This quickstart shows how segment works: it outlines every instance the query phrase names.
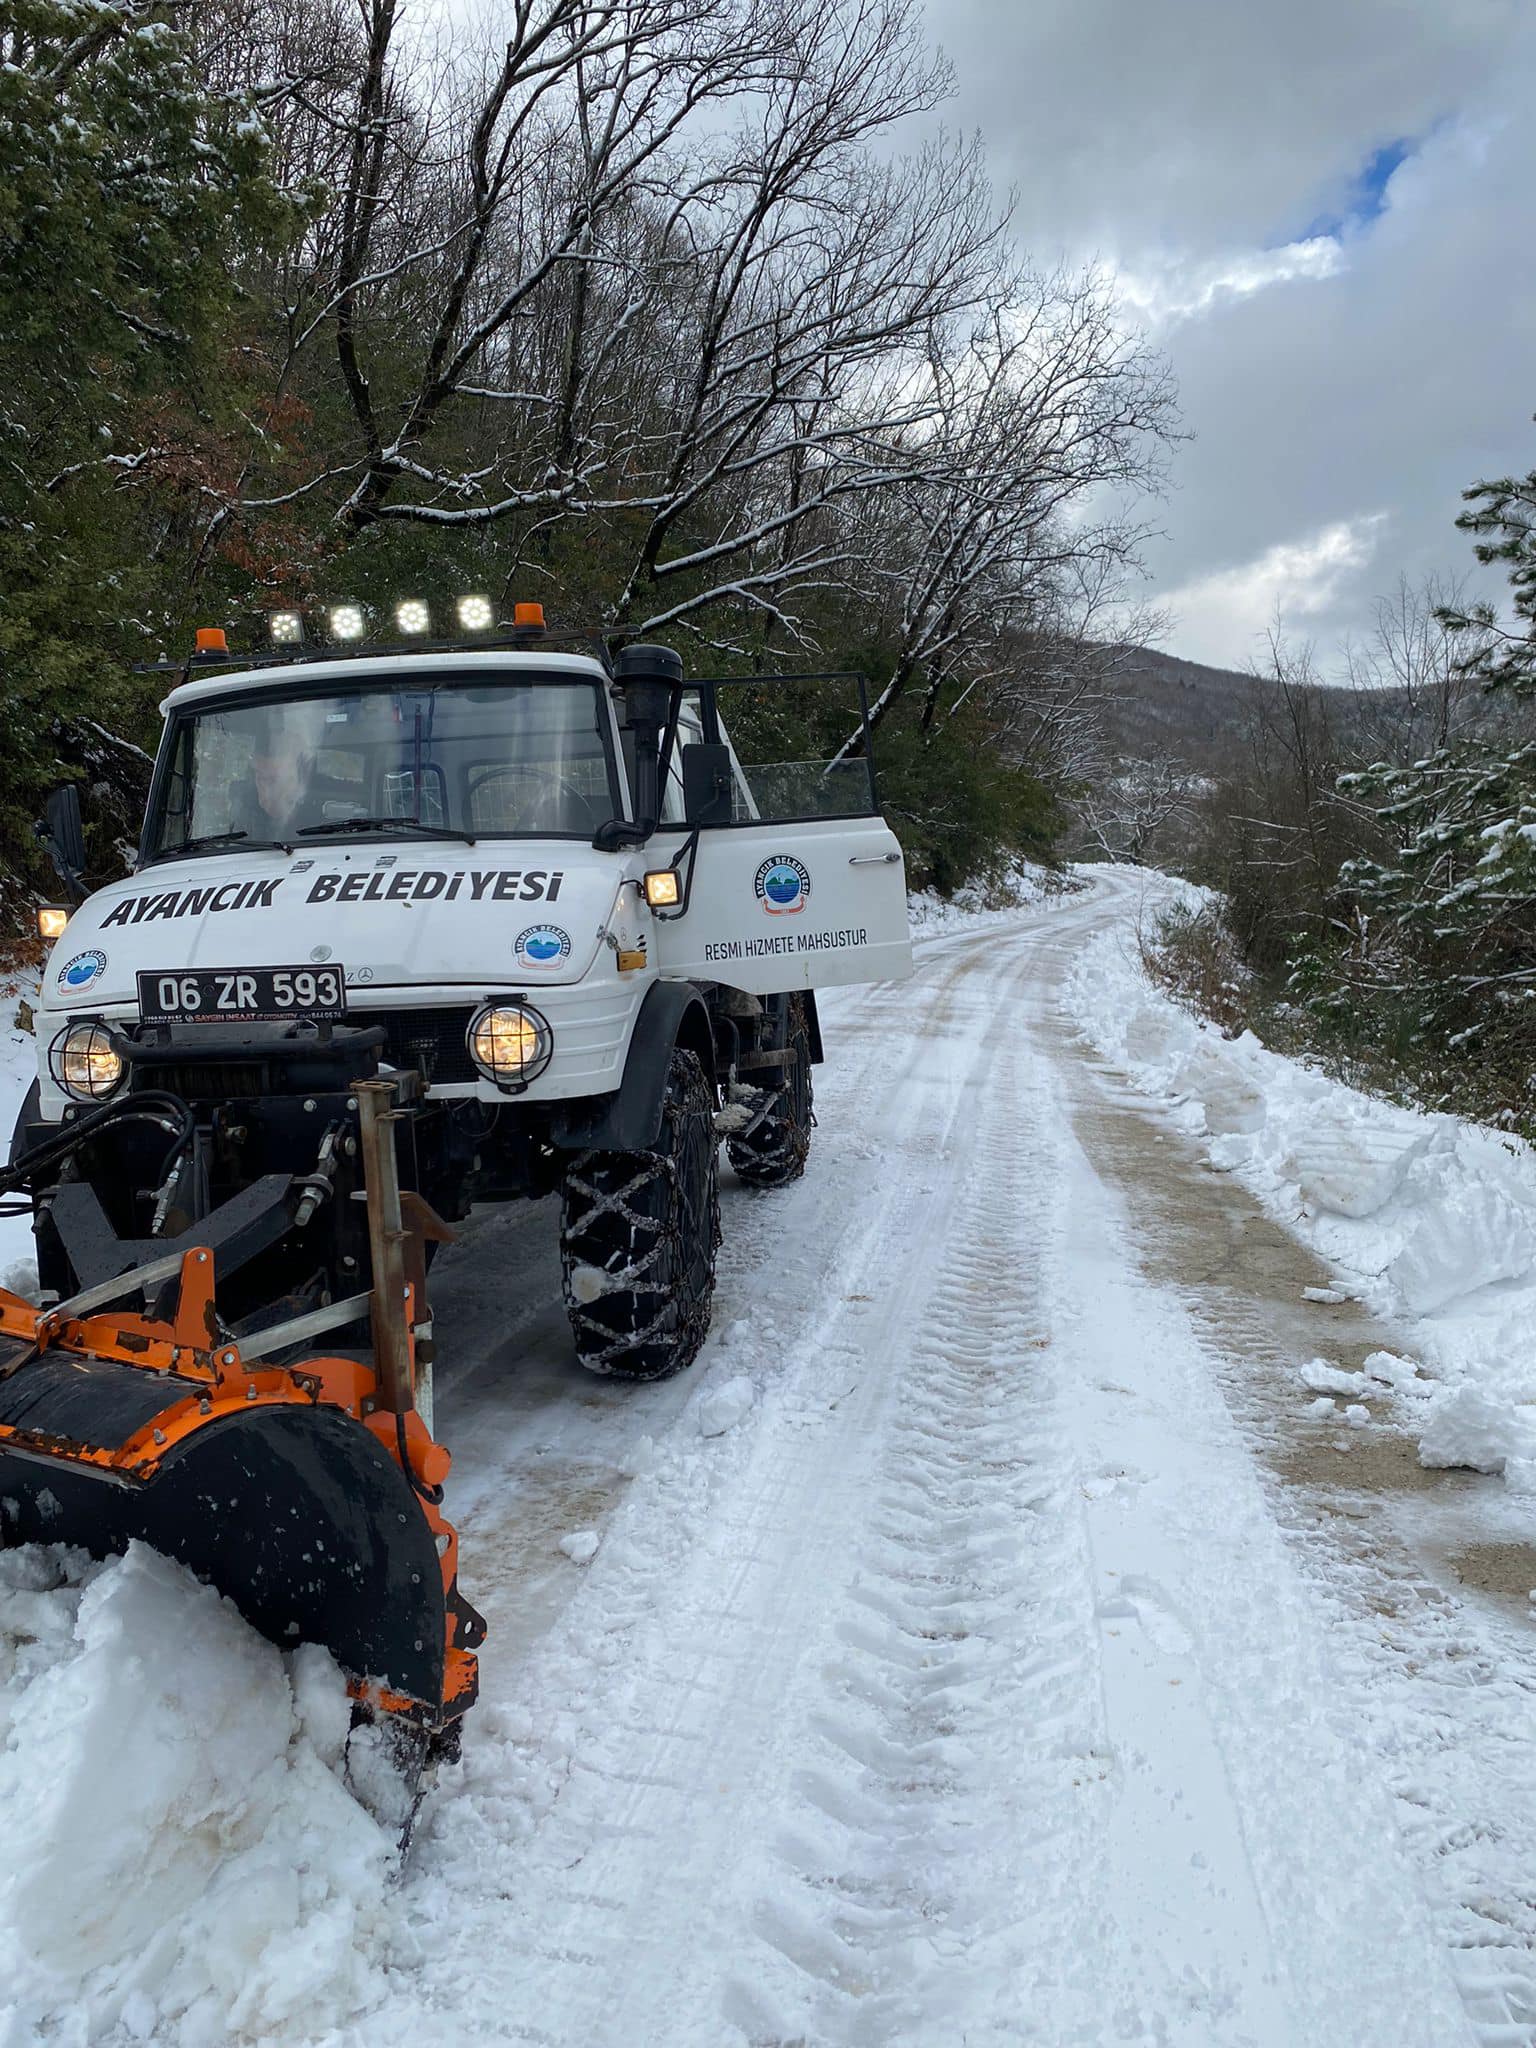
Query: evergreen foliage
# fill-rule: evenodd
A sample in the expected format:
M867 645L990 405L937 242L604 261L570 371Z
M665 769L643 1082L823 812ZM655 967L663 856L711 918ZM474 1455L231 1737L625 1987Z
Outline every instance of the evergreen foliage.
M1324 1056L1352 1080L1536 1136L1536 475L1475 485L1457 525L1473 536L1478 560L1508 573L1509 606L1466 605L1455 592L1403 589L1382 605L1374 648L1353 651L1353 688L1321 687L1306 661L1275 645L1274 673L1257 699L1246 762L1212 785L1196 873L1221 891L1223 928L1246 968L1245 1016L1272 1044Z
M1333 1028L1362 1034L1406 1062L1439 1071L1456 1062L1477 1063L1497 1077L1507 1115L1526 1125L1536 1110L1536 741L1511 733L1458 738L1407 764L1378 763L1341 779L1346 795L1370 803L1392 853L1345 863L1338 888L1356 938L1349 947L1311 953L1298 964L1296 986L1318 1018ZM1511 618L1503 624L1492 606L1445 610L1443 623L1477 643L1463 664L1490 697L1523 704L1536 695L1536 477L1509 479L1475 486L1458 525L1475 536L1478 560L1507 568Z
M100 755L93 724L131 727L143 722L123 662L142 653L175 571L167 545L178 499L197 492L202 474L218 464L239 424L227 373L237 302L228 269L237 238L281 231L286 211L266 174L267 139L239 96L211 93L200 75L188 9L172 0L13 0L7 10L0 86L0 324L0 673L4 678L6 773L0 815L0 864L28 870L30 822L47 787Z

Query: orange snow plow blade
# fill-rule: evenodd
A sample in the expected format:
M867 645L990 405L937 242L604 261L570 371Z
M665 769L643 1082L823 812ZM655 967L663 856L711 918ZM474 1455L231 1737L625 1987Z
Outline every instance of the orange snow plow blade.
M394 1370L404 1374L405 1398L390 1393L391 1365L323 1355L288 1364L268 1363L277 1330L240 1344L219 1335L212 1251L194 1247L44 1310L0 1288L0 1542L70 1543L105 1557L141 1538L228 1596L257 1630L282 1649L317 1641L332 1652L364 1709L407 1719L447 1744L475 1694L483 1620L457 1591L457 1537L440 1507L449 1460L409 1398L415 1366L409 1289L397 1295ZM291 1354L302 1325L293 1323L281 1348ZM145 1314L126 1312L134 1295L144 1297Z

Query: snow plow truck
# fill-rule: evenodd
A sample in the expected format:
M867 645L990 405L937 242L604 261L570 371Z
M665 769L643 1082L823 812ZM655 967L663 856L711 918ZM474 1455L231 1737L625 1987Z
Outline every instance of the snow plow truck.
M478 1205L558 1195L563 1289L576 1357L594 1373L646 1382L685 1368L707 1333L719 1236L719 1149L747 1183L776 1188L802 1173L811 1139L818 989L911 972L902 853L879 811L862 682L851 678L688 679L667 647L556 641L532 606L503 628L487 599L460 600L460 639L428 641L426 605L402 603L391 643L371 638L360 606L336 606L318 643L304 613L271 615L272 649L238 663L215 628L173 672L138 855L126 877L86 897L81 812L72 786L55 793L40 831L70 900L38 912L52 946L35 1015L39 1074L20 1112L0 1193L31 1205L40 1283L35 1302L0 1290L0 1542L72 1542L104 1556L141 1537L220 1589L276 1644L324 1643L348 1675L359 1715L411 1733L423 1756L454 1749L485 1627L457 1586L457 1537L442 1511L449 1455L433 1434L430 1262ZM831 761L742 761L732 737L732 701L757 733L766 692L822 685L854 692L863 735Z

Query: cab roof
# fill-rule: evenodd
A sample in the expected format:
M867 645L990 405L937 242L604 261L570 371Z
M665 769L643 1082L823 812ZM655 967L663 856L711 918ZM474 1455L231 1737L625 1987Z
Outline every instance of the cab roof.
M595 657L534 650L468 649L412 654L378 652L340 659L308 660L230 672L221 665L195 674L172 690L160 705L162 715L229 692L291 694L297 686L306 686L322 695L330 682L376 677L386 684L392 677L461 674L467 672L522 672L587 681L609 681L608 672Z

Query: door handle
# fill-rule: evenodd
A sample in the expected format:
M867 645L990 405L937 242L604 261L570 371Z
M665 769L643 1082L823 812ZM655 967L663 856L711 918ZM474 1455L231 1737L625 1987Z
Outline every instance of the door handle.
M887 852L878 856L854 856L849 858L848 865L885 864L893 864L899 860L900 856L895 852Z

